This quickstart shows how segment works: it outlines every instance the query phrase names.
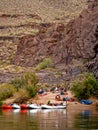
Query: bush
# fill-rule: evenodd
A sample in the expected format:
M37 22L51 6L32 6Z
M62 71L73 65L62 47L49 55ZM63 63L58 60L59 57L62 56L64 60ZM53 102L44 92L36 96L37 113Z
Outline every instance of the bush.
M30 97L35 97L37 93L37 86L28 86L27 89L27 91Z
M11 84L15 86L19 92L21 88L22 89L23 89L27 91L29 95L29 97L34 97L37 93L37 87L38 79L36 75L34 74L36 73L28 72L27 73L23 75L20 79L15 79L11 81Z
M37 69L38 70L45 69L45 68L53 66L53 63L51 59L49 58L45 58L42 62L38 64Z
M0 100L3 100L8 98L12 96L13 96L14 92L16 91L14 86L10 84L4 83L5 84L1 84L0 87Z
M11 82L11 84L15 86L18 92L19 88L21 88L23 84L23 83L21 79L17 78L15 80L14 78Z
M72 83L71 86L71 91L74 92L75 96L79 99L86 99L93 95L97 96L98 94L98 82L94 77L92 74L87 73L80 75L80 78L79 78Z
M2 100L1 102L0 100L0 106L4 105L3 104Z
M24 88L26 89L29 94L30 97L34 97L37 93L37 87L38 79L36 75L35 74L35 73L28 72L24 75L23 75L21 79L22 79L23 87Z
M24 89L22 89L20 88L17 94L17 98L13 101L16 103L20 103L18 104L22 103L26 103L28 101L29 97L28 92Z
M36 73L28 72L21 77L22 83L23 86L26 87L28 86L26 85L29 85L32 86L30 85L34 86L38 83L38 79L36 75L34 74Z

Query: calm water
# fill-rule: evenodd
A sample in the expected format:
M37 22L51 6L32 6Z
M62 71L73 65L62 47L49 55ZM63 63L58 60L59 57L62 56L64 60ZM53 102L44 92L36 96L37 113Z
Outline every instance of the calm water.
M98 130L98 110L93 110L95 111L90 110L86 110L80 111L79 112L75 110L69 111L71 112L64 110L28 110L21 110L23 111L15 110L12 111L8 110L0 110L0 130Z

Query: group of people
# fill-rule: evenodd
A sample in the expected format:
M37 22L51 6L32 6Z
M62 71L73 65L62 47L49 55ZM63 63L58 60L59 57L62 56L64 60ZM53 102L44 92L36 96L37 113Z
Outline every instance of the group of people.
M65 105L65 103L63 102L58 103L60 104L56 103L51 103L50 99L49 101L48 99L47 105L52 106Z
M63 102L67 102L69 99L68 94L65 89L66 88L62 86L60 87L55 87L53 86L49 91L53 93L57 93L57 94L54 99L54 100ZM38 91L38 94L41 95L46 95L47 91L42 88L41 87ZM51 105L50 99L47 103L49 105ZM62 97L63 95L63 99Z

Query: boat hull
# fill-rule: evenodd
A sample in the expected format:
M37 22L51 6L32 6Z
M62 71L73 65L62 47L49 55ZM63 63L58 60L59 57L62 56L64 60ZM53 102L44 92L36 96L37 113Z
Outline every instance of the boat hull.
M2 105L1 108L4 109L12 109L12 106L10 105Z
M40 107L43 109L65 109L66 107L66 105L61 105L55 106L43 105Z
M20 105L14 104L12 106L13 109L20 109L22 107L18 106Z
M28 107L30 109L40 109L42 107L35 104L29 104Z
M28 109L28 105L24 104L21 104L20 107L22 109Z

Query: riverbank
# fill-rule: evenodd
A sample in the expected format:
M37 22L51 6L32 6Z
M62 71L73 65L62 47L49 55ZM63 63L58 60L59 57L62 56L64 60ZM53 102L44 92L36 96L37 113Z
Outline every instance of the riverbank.
M39 94L34 98L29 99L27 102L27 103L31 103L32 101L32 103L41 104L48 104L46 103L50 100L51 103L58 103L59 104L63 101L56 101L55 98L57 94L58 96L59 92L51 93L53 92L47 92L47 93L43 95L39 95ZM76 110L78 112L82 110L87 110L96 108L97 99L93 99L92 97L91 101L94 102L90 105L81 104L81 103L76 100L72 101L67 101L67 108L66 109L71 112L74 112ZM67 91L65 95L60 95L61 100L62 99L67 96L70 100L71 98L74 99L74 95L69 91ZM4 101L4 103L9 104L14 102L15 98L11 97L13 98L10 98Z

